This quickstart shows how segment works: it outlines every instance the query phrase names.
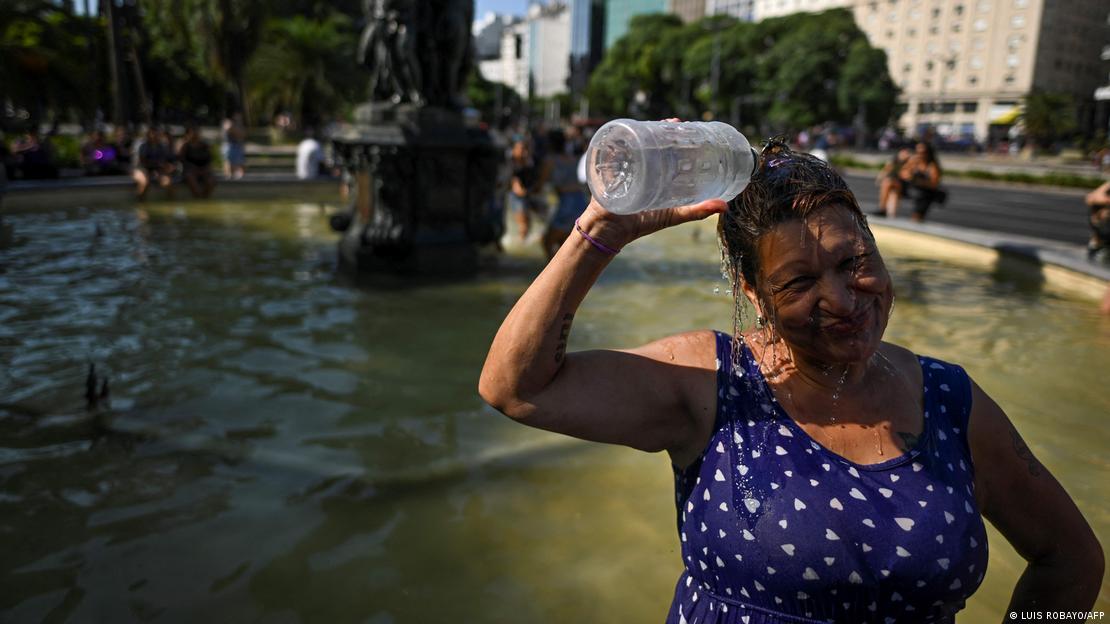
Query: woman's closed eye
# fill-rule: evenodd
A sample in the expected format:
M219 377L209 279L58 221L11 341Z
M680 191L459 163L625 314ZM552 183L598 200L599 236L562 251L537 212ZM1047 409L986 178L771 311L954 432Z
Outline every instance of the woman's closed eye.
M851 271L857 270L862 266L866 259L872 255L871 251L866 253L858 254L845 259L840 264L840 269Z

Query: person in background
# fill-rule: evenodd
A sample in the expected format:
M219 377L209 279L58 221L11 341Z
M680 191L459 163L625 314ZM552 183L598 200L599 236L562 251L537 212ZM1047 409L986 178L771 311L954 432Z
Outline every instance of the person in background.
M190 125L186 129L183 141L178 151L178 159L182 162L184 180L194 197L201 198L206 198L210 196L215 186L215 177L212 171L211 163L212 159L211 147L202 137L196 125Z
M905 184L900 175L911 155L910 149L902 148L895 153L891 160L884 165L877 178L880 189L879 200L879 209L872 215L895 218L901 197L905 196Z
M155 183L166 191L168 197L172 198L173 194L172 184L176 168L173 159L172 146L163 138L168 135L156 127L152 126L146 130L144 137L139 143L135 151L135 165L132 172L132 176L136 183L136 192L138 199L145 200L150 184Z
M1086 195L1085 201L1090 210L1088 220L1092 232L1087 247L1087 255L1090 260L1110 264L1110 182L1106 182Z
M298 145L296 155L295 173L298 179L309 179L323 175L324 155L322 147L316 138L314 128L310 127L305 130L304 137Z
M511 151L511 175L509 199L510 203L510 210L517 223L520 241L524 243L530 232L531 219L530 215L535 185L539 177L538 171L533 162L528 144L524 139L519 139L514 142Z
M549 154L543 166L544 175L556 192L558 199L558 204L550 219L542 241L543 248L549 260L553 256L575 227L575 222L588 205L585 190L578 177L579 155L567 150L570 146L562 130L552 130L546 135Z
M947 194L941 189L940 184L942 173L932 145L924 141L918 141L915 146L915 151L903 168L900 176L908 186L910 196L913 200L914 205L911 219L916 222L923 222L928 211L933 203L944 203Z
M53 161L53 151L48 141L43 141L37 128L32 128L11 146L16 172L21 179L52 179L57 177L58 171Z
M245 152L246 130L240 113L235 113L231 118L225 119L222 125L222 131L221 154L223 158L224 175L226 179L241 179L245 174Z
M134 158L132 151L134 140L130 130L125 126L119 125L115 127L110 144L116 151L116 160L118 173L129 173Z

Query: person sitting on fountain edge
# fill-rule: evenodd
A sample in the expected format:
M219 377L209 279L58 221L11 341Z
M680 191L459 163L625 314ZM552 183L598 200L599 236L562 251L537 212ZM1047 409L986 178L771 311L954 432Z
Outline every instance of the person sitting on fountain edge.
M571 235L509 313L494 339L479 380L479 394L499 411L524 424L588 440L625 445L648 452L667 451L675 475L677 520L684 569L677 583L667 622L733 623L951 621L983 580L988 560L985 516L1029 562L1013 593L1010 610L1088 610L1098 595L1104 567L1101 544L1065 490L1034 456L1002 409L958 366L882 341L894 300L894 286L858 202L841 177L826 163L772 140L764 150L751 184L731 202L712 200L689 206L616 216L592 201L579 221L581 235ZM756 325L744 328L737 312L732 335L706 330L673 335L633 349L566 352L575 311L619 249L662 228L719 215L718 228L737 309L754 306Z

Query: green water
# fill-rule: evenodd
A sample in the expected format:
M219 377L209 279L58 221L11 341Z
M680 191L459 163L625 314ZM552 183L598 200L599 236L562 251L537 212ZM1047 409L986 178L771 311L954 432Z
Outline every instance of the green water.
M579 442L517 426L484 406L476 394L477 376L494 331L541 265L539 250L512 250L497 270L463 283L376 289L356 287L334 273L334 241L319 205L290 203L158 203L145 208L45 210L6 216L0 236L0 553L0 621L429 622L662 622L680 566L666 456ZM1068 488L1104 543L1110 538L1106 417L1110 412L1110 320L1097 316L1094 303L1046 292L1036 279L991 274L884 250L899 292L888 338L921 352L961 363L1009 413L1037 454ZM622 251L578 313L570 347L627 346L693 327L729 329L731 315L711 226L693 225L662 233ZM990 572L962 621L999 621L1023 562L992 532ZM84 410L84 372L90 359L111 378L112 410L91 415ZM1106 584L1097 607L1110 611Z

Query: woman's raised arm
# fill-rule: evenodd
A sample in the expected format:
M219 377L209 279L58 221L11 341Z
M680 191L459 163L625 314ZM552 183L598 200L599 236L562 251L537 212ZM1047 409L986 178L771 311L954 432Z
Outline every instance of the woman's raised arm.
M693 388L710 383L709 400L714 400L714 352L711 332L676 335L630 351L601 350L567 354L566 349L575 313L587 293L612 258L580 233L573 233L514 306L496 334L479 379L479 394L493 407L524 424L585 439L620 444L651 451L670 450L677 464L687 458L706 410L691 404ZM580 227L597 243L615 249L659 229L721 213L725 208L724 201L710 200L696 205L620 216L609 213L593 202L579 220Z

